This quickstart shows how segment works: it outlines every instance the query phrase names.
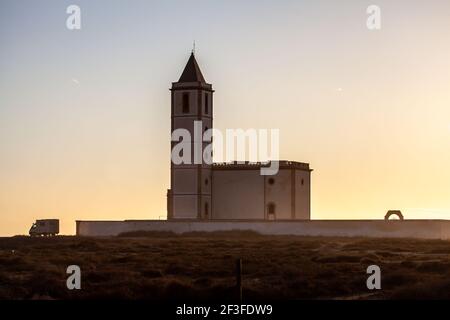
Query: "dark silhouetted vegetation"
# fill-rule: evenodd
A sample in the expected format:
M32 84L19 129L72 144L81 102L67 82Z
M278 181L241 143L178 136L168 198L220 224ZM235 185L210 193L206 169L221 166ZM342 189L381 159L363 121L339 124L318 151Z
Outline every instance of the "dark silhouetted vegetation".
M243 272L242 277L244 301L295 299L449 299L450 295L450 242L434 240L346 238L301 237L289 236L264 236L248 231L230 231L232 232L175 234L166 232L136 232L124 234L118 237L100 238L67 237L41 238L17 237L0 239L0 299L134 299L200 301L232 301L236 299L234 262L241 257L243 261ZM369 291L366 287L366 268L372 264L380 265L382 272L382 291ZM80 265L82 272L82 290L69 291L66 287L66 267L73 264Z

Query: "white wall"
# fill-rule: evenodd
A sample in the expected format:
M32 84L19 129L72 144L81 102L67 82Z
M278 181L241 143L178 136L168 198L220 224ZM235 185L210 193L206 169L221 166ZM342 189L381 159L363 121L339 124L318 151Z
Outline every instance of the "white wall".
M198 203L198 199L196 195L173 195L173 219L185 219L187 218L192 219L196 219L198 215L198 209L197 211Z
M269 203L275 204L275 215L276 219L292 219L291 206L291 194L292 188L291 169L280 169L277 175L271 176L266 176L266 210ZM268 181L273 178L273 184L271 185Z
M373 220L345 220L301 221L179 221L160 221L77 221L77 236L115 236L123 232L138 231L171 231L175 233L182 233L196 231L204 231L208 232L232 230L252 230L262 234L271 235L329 236L356 237L410 238L435 239L450 239L450 220L415 220L395 221Z
M275 219L280 220L293 219L292 207L294 204L295 210L295 214L294 219L305 220L310 220L310 171L287 168L280 168L278 174L273 176L262 176L259 169L221 169L213 168L213 219L265 219L267 216L267 208L270 202L275 205ZM293 194L295 198L295 204L291 203ZM273 179L273 184L269 184L271 179ZM295 179L295 188L292 187Z
M295 192L295 219L310 220L311 218L311 183L311 172L302 170L295 170L295 185L296 183Z
M198 172L197 168L174 168L173 173L173 181L174 183L172 187L172 192L175 194L193 194L197 193L198 189Z
M202 90L198 96L200 88L192 89L183 89L183 86L191 87L193 86L197 87L199 83L177 85L177 89L172 91L172 131L180 128L188 130L191 136L191 143L184 141L186 146L190 149L190 164L171 165L171 195L169 207L172 211L168 214L171 219L196 219L200 217L205 217L205 209L211 210L211 166L204 164L202 170L194 162L195 144L202 152L200 158L203 154L203 150L209 143L194 142L194 120L202 120L202 135L206 128L212 128L212 93ZM183 93L189 93L190 108L188 113L183 113ZM209 103L209 113L205 115L205 94L208 95ZM172 142L172 148L179 143L177 142ZM208 179L208 184L204 184L206 179Z
M264 177L260 175L260 170L213 170L212 200L213 210L212 219L264 219Z

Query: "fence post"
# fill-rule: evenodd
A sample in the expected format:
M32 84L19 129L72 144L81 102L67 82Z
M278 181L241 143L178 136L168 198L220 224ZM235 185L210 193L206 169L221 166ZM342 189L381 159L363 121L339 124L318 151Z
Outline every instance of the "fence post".
M242 259L240 258L239 257L236 261L236 288L239 301L242 302Z

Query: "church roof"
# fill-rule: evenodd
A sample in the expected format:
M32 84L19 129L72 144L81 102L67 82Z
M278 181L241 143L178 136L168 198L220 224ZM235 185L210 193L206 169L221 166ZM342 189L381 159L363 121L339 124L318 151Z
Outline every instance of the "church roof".
M270 166L272 162L249 162L247 161L243 162L233 161L235 162L217 163L213 163L212 170L247 170L260 169L266 167L266 168ZM296 161L279 160L278 163L280 169L297 169L307 171L314 171L310 168L309 163L298 162Z
M195 58L194 53L191 53L191 55L180 78L178 82L180 83L195 82L199 82L206 83L201 71Z

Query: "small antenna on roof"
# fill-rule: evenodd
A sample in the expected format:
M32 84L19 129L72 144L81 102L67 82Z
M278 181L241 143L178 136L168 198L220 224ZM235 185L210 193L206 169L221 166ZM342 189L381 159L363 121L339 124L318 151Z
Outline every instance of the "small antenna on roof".
M193 44L192 54L195 55L196 44L194 39Z

